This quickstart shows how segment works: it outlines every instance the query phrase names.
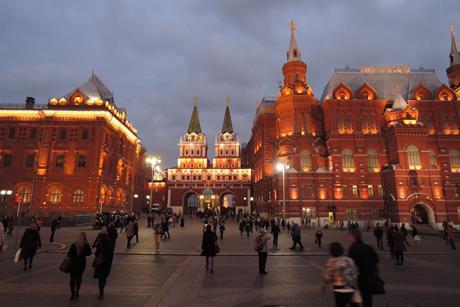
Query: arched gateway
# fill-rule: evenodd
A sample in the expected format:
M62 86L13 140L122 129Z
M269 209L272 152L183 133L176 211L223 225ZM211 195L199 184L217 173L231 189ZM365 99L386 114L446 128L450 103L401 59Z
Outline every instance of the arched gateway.
M434 212L432 208L428 205L424 203L418 203L411 207L410 211L411 217L411 221L413 224L424 225L428 225L432 227L432 228L436 228L436 220Z

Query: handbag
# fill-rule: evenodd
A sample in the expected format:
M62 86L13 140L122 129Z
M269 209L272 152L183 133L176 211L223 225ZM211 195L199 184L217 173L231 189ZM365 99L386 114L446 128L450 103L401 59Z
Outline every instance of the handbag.
M94 259L93 264L92 262L92 267L95 268L101 266L103 263L103 259L101 255L97 256Z
M71 269L71 261L70 257L65 257L61 264L59 268L63 273L70 273Z
M22 248L19 248L15 254L14 261L14 263L18 263L22 258Z

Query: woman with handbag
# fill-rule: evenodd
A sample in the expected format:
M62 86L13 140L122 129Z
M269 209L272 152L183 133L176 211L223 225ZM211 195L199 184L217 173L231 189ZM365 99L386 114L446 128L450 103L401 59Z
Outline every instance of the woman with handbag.
M93 264L93 266L95 269L94 273L93 278L98 279L99 293L98 299L104 299L104 291L106 283L107 277L109 276L113 260L114 250L112 247L112 243L109 237L107 231L107 227L103 226L94 243L92 247L96 248L95 257Z
M332 283L333 287L335 302L337 307L345 307L346 305L357 306L361 301L360 292L356 290L357 284L358 271L356 266L351 258L344 256L344 250L341 244L337 242L333 242L330 246L329 250L332 257L327 261L323 275L324 282L321 289L323 293L326 291L327 283Z
M217 250L217 237L215 233L211 230L211 226L212 225L208 224L204 233L203 232L202 245L202 255L206 257L206 269L208 272L209 266L209 261L210 263L210 273L213 273L214 265L214 257L216 256Z
M41 242L40 235L37 229L37 225L34 223L32 223L29 228L25 230L20 243L21 255L23 257L24 265L23 271L31 270L32 266L33 259L36 253L36 250L41 247Z
M72 244L67 254L70 260L70 284L71 295L70 299L72 300L79 297L79 291L81 284L82 280L82 276L84 272L86 265L86 257L91 255L92 251L90 246L87 240L86 232L81 232L78 237L75 243Z

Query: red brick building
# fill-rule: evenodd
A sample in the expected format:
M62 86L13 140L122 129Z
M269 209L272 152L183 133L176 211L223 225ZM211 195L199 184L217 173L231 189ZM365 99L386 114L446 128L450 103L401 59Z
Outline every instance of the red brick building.
M11 214L16 211L18 204L18 196L21 196L22 209L28 211L32 214L51 215L57 214L68 215L79 213L93 213L99 210L101 203L103 210L137 210L141 208L141 200L145 198L144 149L141 145L136 130L126 118L126 110L116 107L112 94L102 82L93 74L88 81L64 96L50 99L46 105L36 105L33 98L28 98L25 105L3 105L0 109L0 190L4 191L0 197L0 212Z
M179 140L179 157L177 161L177 167L168 169L166 185L167 192L167 206L179 213L191 213L207 208L221 211L246 212L250 210L251 169L241 167L241 162L239 137L233 129L229 107L227 101L222 128L215 138L215 156L210 164L208 157L208 149L206 136L201 129L196 98L195 104L187 131Z
M276 170L275 165L280 162L289 167L285 172L286 215L295 218L304 218L317 224L354 221L364 224L375 221L383 221L387 216L393 222L415 222L438 227L444 220L460 225L460 139L459 135L460 109L458 98L460 91L460 54L453 30L452 35L451 65L447 70L450 86L443 84L432 69L412 69L406 66L384 67L373 66L337 69L327 84L320 99L314 96L307 80L307 66L302 60L292 24L287 60L283 67L284 83L277 98L264 98L257 109L252 128L252 136L245 149L245 158L253 169L253 192L258 210L265 214L283 215L283 186L282 173Z

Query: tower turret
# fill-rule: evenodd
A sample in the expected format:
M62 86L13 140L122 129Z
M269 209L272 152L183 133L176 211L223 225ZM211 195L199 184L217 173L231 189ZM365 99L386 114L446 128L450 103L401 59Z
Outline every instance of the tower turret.
M451 50L449 55L450 61L450 65L447 69L447 75L449 80L449 84L456 94L458 99L460 96L460 53L459 46L456 39L456 31L455 26L453 23L450 28L451 40Z

